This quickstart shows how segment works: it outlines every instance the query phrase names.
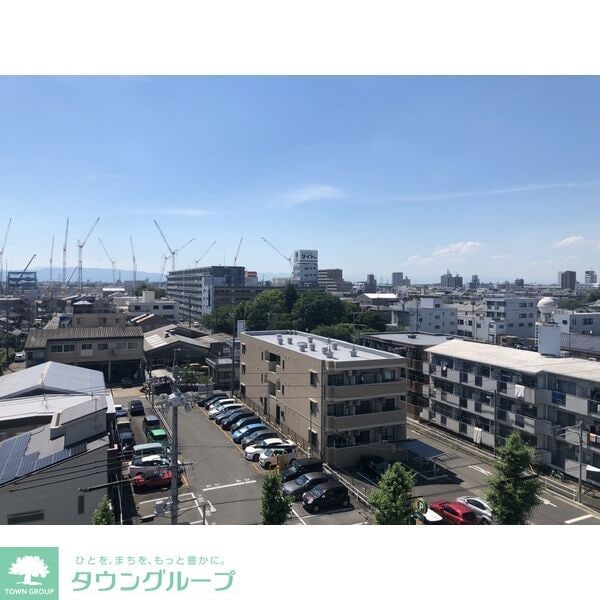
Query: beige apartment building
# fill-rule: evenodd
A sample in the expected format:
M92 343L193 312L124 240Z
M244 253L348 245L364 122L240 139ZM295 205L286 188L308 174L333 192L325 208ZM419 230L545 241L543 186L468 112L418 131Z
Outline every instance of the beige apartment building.
M406 439L405 384L406 359L391 353L296 331L243 332L240 337L240 394L243 400L268 422L314 456L318 456L328 463L343 467L354 466L363 454L390 456L397 450L397 443Z

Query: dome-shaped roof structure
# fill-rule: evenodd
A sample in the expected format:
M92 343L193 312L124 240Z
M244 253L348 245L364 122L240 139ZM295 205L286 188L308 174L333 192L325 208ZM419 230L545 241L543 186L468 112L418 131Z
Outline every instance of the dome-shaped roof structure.
M557 306L555 300L551 297L544 297L538 302L537 307L540 313L545 314L551 314L555 311Z

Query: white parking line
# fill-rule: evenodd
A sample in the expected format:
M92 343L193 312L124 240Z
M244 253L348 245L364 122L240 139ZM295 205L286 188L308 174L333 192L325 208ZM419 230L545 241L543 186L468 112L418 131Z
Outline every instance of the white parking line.
M155 503L156 502L160 500L170 500L172 496L166 496L168 497L164 497L153 499L138 502L137 504ZM194 493L189 492L191 493L184 493L179 495L180 500L181 499L185 496L190 496L194 497Z
M554 504L549 500L543 497L539 496L538 495L539 500L545 505L551 506L557 508L558 508L558 506Z
M241 481L237 483L223 485L204 488L202 491L205 492L214 490L227 488L239 486L254 483L257 481L255 480L249 480L247 481Z
M591 514L587 514L585 515L568 520L564 521L565 524L572 524L585 520L592 518L598 518Z
M487 476L490 476L492 473L488 471L477 465L468 465L468 467L477 471Z
M292 508L292 512L299 520L302 524L303 525L307 525L304 519L298 514L294 508Z

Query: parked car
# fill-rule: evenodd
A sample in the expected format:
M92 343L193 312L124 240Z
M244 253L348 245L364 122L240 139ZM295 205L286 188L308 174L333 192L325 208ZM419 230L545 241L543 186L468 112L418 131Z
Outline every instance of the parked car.
M120 404L114 404L115 411L122 410L124 410L122 405Z
M222 419L220 424L223 430L230 430L233 425L243 419L250 417L253 413L246 409L241 409L230 414L225 418Z
M268 438L273 438L278 436L274 431L269 429L264 430L256 431L245 437L241 441L241 447L244 449L251 445Z
M322 471L322 462L320 459L312 458L301 458L295 460L291 466L281 472L280 476L283 483L297 479L301 475L308 473L313 473L318 471Z
M234 400L225 400L221 403L219 403L211 408L208 413L209 419L214 420L218 414L227 409L228 410L233 409L242 408L244 405Z
M142 422L142 428L146 436L149 430L161 428L161 422L159 418L155 415L146 415Z
M133 453L133 448L136 442L134 435L130 430L119 431L119 441L122 452L125 457L130 457Z
M372 455L365 455L360 458L359 463L359 469L366 475L374 478L376 482L377 482L389 467L391 463L380 456Z
M447 523L459 525L473 525L479 523L479 519L475 513L466 505L461 502L438 501L430 503L430 509L439 514Z
M261 431L265 431L269 428L263 423L253 423L236 429L232 436L234 443L240 444L243 438L249 436L254 433Z
M147 443L135 445L133 448L133 458L135 459L140 458L144 456L157 455L162 455L166 456L170 455L170 448L163 446L163 444L156 442L152 443Z
M138 475L133 478L132 482L134 491L136 492L145 491L170 487L172 478L171 471L169 470L162 473L154 473L146 475Z
M152 443L156 442L161 444L165 447L168 443L168 437L167 433L164 429L160 428L158 429L152 429L147 432L146 437L148 443Z
M239 411L247 411L246 407L242 405L238 406L234 404L227 407L223 409L218 412L214 419L216 424L221 425L223 421L227 418L231 416Z
M327 481L316 486L302 495L302 500L303 508L309 512L315 513L325 509L340 507L347 508L350 504L350 499L348 489L342 484L336 481Z
M261 454L266 448L277 447L282 447L286 445L285 441L279 438L275 437L270 437L272 438L267 438L257 442L258 443L245 447L245 457L246 459L254 462L258 461Z
M214 395L209 398L203 405L203 406L206 410L210 410L214 405L224 400L231 400L228 395L224 394L217 394L219 395Z
M116 420L116 424L117 430L118 432L131 431L132 431L131 422L129 418L127 417L121 417Z
M209 403L213 402L218 399L228 398L228 393L224 392L217 391L212 393L201 399L197 401L198 406L205 407Z
M472 510L479 518L480 524L484 524L488 525L493 523L493 512L491 507L482 499L478 497L466 496L457 498L457 501L464 504Z
M129 414L132 416L145 415L145 409L143 404L141 400L135 400L130 401L129 406Z
M254 414L252 416L246 417L232 424L231 429L232 434L242 428L248 425L261 423L261 419L258 415Z
M279 466L286 467L292 463L296 458L296 453L295 446L287 446L280 448L268 448L261 453L259 457L259 464L266 469L273 469Z
M117 420L122 418L126 418L129 416L127 411L121 408L122 409L115 410L115 417Z
M331 480L328 476L321 472L309 472L301 475L295 479L287 482L283 484L282 493L285 495L292 496L295 502L301 500L304 493L312 489L318 485Z
M153 473L159 473L165 470L170 470L171 464L170 459L165 456L159 455L151 455L135 459L130 462L128 472L130 477L134 477L138 475L147 475ZM178 460L178 469L180 476L184 471L184 466L182 462Z
M25 352L17 352L14 354L13 361L16 362L25 362L26 360L26 356Z

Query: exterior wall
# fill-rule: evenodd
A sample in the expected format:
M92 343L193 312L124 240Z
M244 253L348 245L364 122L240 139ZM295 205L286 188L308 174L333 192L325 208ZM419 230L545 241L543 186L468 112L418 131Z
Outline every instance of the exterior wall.
M569 333L589 335L600 335L600 313L580 313L572 311L559 309L554 312L554 319L561 327L561 333Z
M125 315L118 313L77 313L72 315L71 320L71 327L76 328L99 327L114 327L125 326L127 321Z
M302 283L318 284L318 250L294 250L293 269L293 275L292 277L295 282Z
M103 489L81 494L77 488L107 484L108 476L105 462L97 462L97 468L89 470L89 463L107 460L107 446L82 454L22 479L18 483L8 484L0 487L0 525L7 525L8 516L39 511L43 511L43 519L31 522L32 525L46 524L59 525L73 524L84 525L91 524L92 514L107 491ZM68 480L63 469L68 466L71 472L86 469L84 478ZM83 496L83 512L79 512L79 496ZM44 486L33 489L26 489L37 485Z
M241 398L276 428L313 454L343 467L355 464L359 456L383 445L381 440L394 434L396 442L406 437L406 418L405 403L406 383L403 377L404 358L397 358L334 363L326 359L322 360L288 347L265 342L255 335L241 334ZM383 368L394 373L394 381L382 381Z
M506 335L515 336L523 339L528 338L533 338L535 335L535 324L537 317L537 298L524 298L516 297L512 298L500 297L486 299L486 309L485 316L491 320L488 328L489 334L489 341L493 343L497 343L497 337L501 335Z

